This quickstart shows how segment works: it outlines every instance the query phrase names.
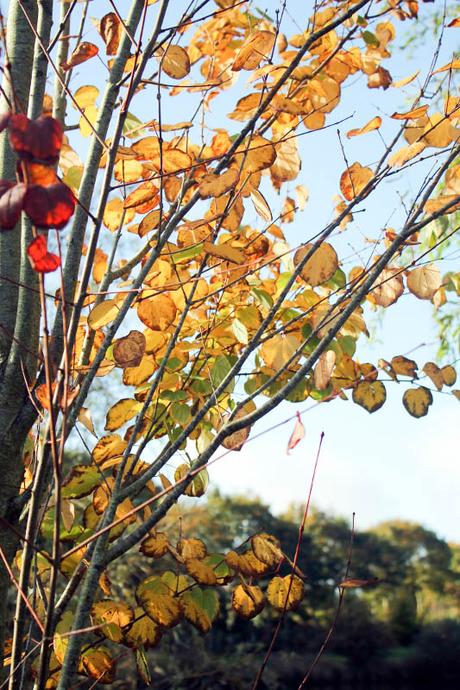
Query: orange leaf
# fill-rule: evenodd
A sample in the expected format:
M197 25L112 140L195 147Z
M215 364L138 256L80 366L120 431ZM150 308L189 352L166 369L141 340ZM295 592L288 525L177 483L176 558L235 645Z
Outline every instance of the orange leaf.
M63 71L67 71L71 69L75 66L84 62L95 56L99 51L96 45L88 42L83 42L78 44L68 61L61 63L60 67Z
M101 19L100 26L100 33L106 46L106 55L116 55L121 35L121 24L119 18L114 12L110 12Z
M398 113L396 112L391 115L392 119L403 120L413 119L417 119L425 115L428 109L428 105L423 105L409 111L405 113Z
M347 132L347 138L351 138L357 136L373 131L380 128L382 121L381 117L376 116L365 125L361 128L357 129L353 129Z
M43 273L53 272L61 265L60 257L47 251L47 241L44 235L39 235L28 245L27 252L31 265L36 272Z

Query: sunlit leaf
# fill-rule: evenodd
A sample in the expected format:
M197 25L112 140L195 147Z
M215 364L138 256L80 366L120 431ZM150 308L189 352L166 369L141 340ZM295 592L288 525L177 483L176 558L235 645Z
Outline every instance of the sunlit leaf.
M267 589L267 598L269 603L276 609L280 611L284 610L288 611L296 608L302 600L304 595L304 586L302 580L298 577L294 575L288 575L284 577L274 577L270 582Z
M219 611L219 600L216 591L197 587L181 594L180 599L185 618L201 632L208 632Z
M334 248L330 244L323 242L316 249L312 256L307 260L300 273L301 277L311 286L314 287L328 281L334 274L338 267L338 258ZM308 244L299 248L294 255L294 265L297 266L313 248L314 244Z
M353 401L365 409L370 413L373 413L382 407L386 400L386 390L384 384L380 381L361 381L353 390Z
M428 412L429 407L433 401L432 393L428 388L421 386L406 390L403 396L403 404L407 411L414 417L419 418L425 416Z
M257 586L250 586L246 584L240 584L232 591L232 607L240 617L246 620L250 620L256 616L263 610L265 603L265 598L261 589Z

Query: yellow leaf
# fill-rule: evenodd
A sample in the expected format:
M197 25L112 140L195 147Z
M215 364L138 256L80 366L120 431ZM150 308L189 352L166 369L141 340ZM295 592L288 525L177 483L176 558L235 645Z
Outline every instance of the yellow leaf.
M118 434L112 434L101 437L92 452L92 458L96 465L102 465L113 458L122 456L127 446L127 442Z
M397 88L401 88L409 84L416 79L420 71L416 71L416 72L402 79L392 83L392 87Z
M232 433L223 440L222 445L225 449L236 451L240 451L250 435L251 426L247 426ZM256 405L251 401L245 404L234 416L232 421L241 419L256 409ZM222 422L226 422L226 418L224 415Z
M297 607L303 599L304 593L304 586L302 581L298 576L288 575L284 577L274 577L270 582L267 589L267 598L270 604L276 609L280 611L284 610L288 611Z
M162 70L170 77L174 79L183 79L190 71L190 60L187 51L183 48L177 45L169 45L168 47L161 57L161 61L160 62Z
M436 74L451 70L460 69L460 60L458 59L452 59L451 62L450 62L434 71L432 74Z
M433 401L432 393L428 388L421 386L420 387L406 390L403 396L403 404L407 411L414 417L419 418L425 416L428 412L429 407Z
M158 367L158 366L153 357L146 356L142 358L142 360L139 365L126 367L123 372L123 381L124 385L133 386L138 386L147 381Z
M89 105L84 108L84 118L83 116L80 118L79 125L81 135L86 138L93 134L93 128L97 122L98 116L98 108L94 105Z
M435 363L431 362L427 362L423 367L423 371L431 380L439 392L443 389L444 382L443 376L441 370Z
M327 281L333 276L338 267L338 258L334 248L329 244L324 241L307 261L300 272L300 276L312 287L318 286ZM294 265L297 266L304 258L309 251L314 247L310 243L299 248L294 255Z
M123 628L130 626L134 619L134 613L131 607L122 602L118 602L108 599L104 599L94 604L91 608L91 617L93 625L106 624L100 629L100 633L113 642L120 643L123 637Z
M197 583L204 585L213 585L217 583L217 577L213 569L201 560L197 559L188 559L185 564L187 572Z
M415 361L407 358L403 355L392 357L391 364L395 373L399 375L408 376L415 379L417 375L416 371L418 367Z
M114 299L108 299L95 306L88 315L88 325L93 331L110 323L118 316L119 308L117 301Z
M85 426L85 427L92 435L96 436L93 422L91 417L91 413L88 408L82 407L78 415L78 421Z
M377 116L372 119L364 126L358 129L352 129L347 132L347 138L355 137L375 130L380 128L382 121L381 117Z
M141 178L144 170L141 162L135 159L129 160L120 159L122 160L117 161L114 167L114 176L117 181L127 184L131 184Z
M157 624L167 628L173 627L180 621L182 614L181 606L178 599L174 597L171 588L159 577L155 576L151 576L142 581L138 586L136 590L136 597L139 603L145 611Z
M416 268L409 272L407 279L407 287L414 295L420 299L432 299L435 294L442 284L442 280L440 272L438 268L435 264L429 264Z
M106 228L113 232L118 230L122 224L126 224L132 221L134 217L134 211L131 209L124 209L122 199L118 197L108 200L104 210L103 221Z
M169 542L167 535L162 532L158 532L153 535L148 537L141 542L140 547L140 551L145 555L152 558L160 558L168 552Z
M207 553L206 545L204 543L201 539L191 538L189 539L182 539L178 542L177 546L177 550L184 560L185 561L192 559L196 559L200 560L206 557Z
M219 175L211 172L205 175L200 179L199 188L198 188L201 198L219 197L232 189L238 181L239 177L238 169L230 168Z
M340 180L340 188L343 195L348 201L350 201L360 194L373 177L373 171L368 167L364 167L358 162L354 162L347 170L342 173Z
M398 113L396 112L391 115L392 118L398 120L405 120L416 119L426 115L428 109L428 105L424 105L413 109L404 113Z
M297 204L300 211L303 211L309 198L309 192L306 186L302 184L295 186L295 188L297 199Z
M190 167L192 163L192 157L184 151L177 149L167 149L163 151L162 155L159 154L152 158L151 164L156 171L166 174L173 174L180 172L187 171Z
M238 249L233 247L228 244L219 244L217 245L207 241L206 240L203 244L204 251L212 256L240 265L246 262L246 256Z
M364 408L371 414L382 407L386 400L386 390L384 384L379 381L362 381L354 388L352 396L354 402Z
M257 68L263 59L269 59L276 37L274 33L270 31L255 31L246 41L240 49L232 67L233 71L247 70L251 71Z
M137 607L134 612L134 621L130 628L124 634L124 642L127 646L136 648L140 647L151 648L157 646L161 639L162 635L162 629L149 616L145 614L142 608Z
M447 365L441 368L441 373L444 384L450 387L456 384L457 376L456 371L452 365Z
M137 309L137 313L140 320L150 329L160 331L165 331L170 325L174 323L177 311L176 305L169 295L163 294L154 295L143 297L145 293L142 293L142 299L138 302Z
M99 94L99 89L92 85L86 85L78 88L74 93L74 101L71 102L74 106L74 102L82 109L84 109L95 104L96 101Z
M235 551L231 551L226 555L225 560L228 566L234 570L240 572L244 575L251 577L258 577L265 574L269 569L271 567L259 560L251 549L240 555L238 555Z
M403 165L410 160L414 158L426 148L426 144L423 140L412 142L409 146L403 147L390 156L388 160L389 167L399 167Z
M272 142L260 136L256 135L251 137L249 141L244 141L238 148L233 159L234 163L238 170L242 166L244 174L251 174L269 167L273 165L277 157L278 145L275 146Z
M368 298L379 306L387 307L395 303L404 292L404 285L402 275L398 268L385 268L377 279Z
M257 586L251 586L244 584L240 584L233 590L232 597L232 607L240 617L246 620L250 620L260 613L264 607L265 603L265 598L261 589Z
M251 539L251 546L256 558L270 567L274 567L278 565L283 558L283 554L281 550L279 540L275 537L269 534L263 533L255 534Z
M107 412L105 429L109 431L114 431L118 429L131 419L137 415L142 408L142 404L132 399L122 399L113 405Z
M90 677L95 679L102 684L109 684L113 682L115 675L115 664L109 653L109 651L101 647L97 648L89 649L82 654L81 660L85 673Z
M260 355L267 366L277 371L281 370L289 361L296 351L300 344L298 339L292 335L278 334L264 342L259 351Z
M270 168L270 174L275 188L279 189L282 183L296 179L300 171L301 163L296 140L293 136L288 139L273 142L275 147L276 154L276 158Z

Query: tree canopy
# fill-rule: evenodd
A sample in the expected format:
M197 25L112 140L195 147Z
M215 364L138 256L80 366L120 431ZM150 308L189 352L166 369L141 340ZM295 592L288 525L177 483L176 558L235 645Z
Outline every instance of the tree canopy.
M309 506L301 519L297 545L290 549L271 531L243 527L241 539L216 552L201 536L170 538L161 527L181 497L198 498L208 491L208 468L217 450L240 451L256 423L284 402L350 400L372 414L385 404L388 386L398 386L404 410L417 419L426 416L438 393L459 399L454 361L416 361L403 352L384 352L376 362L363 361L359 354L373 311L390 309L402 299L430 302L440 319L457 309L460 277L445 254L458 230L460 130L455 86L460 62L452 53L442 62L444 36L458 28L460 19L443 17L443 30L429 48L431 62L422 72L392 76L390 62L397 34L429 9L415 0L331 0L302 4L297 17L285 1L264 11L248 0L204 0L187 4L158 0L132 0L131 4L40 0L10 0L4 33L0 165L0 458L4 481L0 488L1 630L7 636L9 688L22 687L25 669L31 667L36 688L71 688L78 673L102 685L115 679L117 656L133 649L139 674L146 679L144 648L158 644L165 630L190 623L203 633L212 628L219 611L219 591L233 584L232 608L246 619L258 616L266 597L281 621L300 606L307 585L298 559ZM116 595L109 576L111 565L137 546L149 558L173 558L173 565L137 582L130 602ZM447 569L448 552L409 526L387 527L407 547L396 554L419 579L434 577L432 565L412 549L415 542ZM355 582L346 577L338 584L341 591L371 584L372 574ZM302 441L304 431L300 412L287 449ZM6 593L11 585L17 594L11 631ZM76 462L65 452L69 442L80 444ZM320 141L313 161L303 141ZM326 195L316 189L315 176L327 185Z

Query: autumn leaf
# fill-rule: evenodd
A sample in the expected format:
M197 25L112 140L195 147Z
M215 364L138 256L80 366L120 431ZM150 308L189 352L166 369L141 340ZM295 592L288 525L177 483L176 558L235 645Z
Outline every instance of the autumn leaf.
M284 577L274 577L270 582L267 589L267 597L268 601L276 610L281 611L285 610L289 611L296 608L302 600L304 595L304 586L302 580L298 577L294 575L288 575Z
M122 26L118 17L113 11L103 16L100 22L100 33L106 46L106 55L116 55L119 43L122 33Z
M380 128L382 121L381 117L377 116L360 128L349 130L347 133L347 138L352 138L375 130Z
M39 273L46 273L55 271L61 264L60 257L52 253L48 252L46 238L42 235L38 235L29 245L27 248L27 253L31 264L34 270Z
M425 416L428 412L429 407L433 401L432 393L429 389L423 386L419 386L419 387L407 390L403 396L403 402L404 406L411 416L418 418Z
M340 189L343 195L348 201L352 201L356 196L360 195L363 190L373 178L373 173L371 169L367 167L363 167L359 162L355 162L344 172L342 174L340 180Z
M74 67L88 60L97 55L99 51L96 45L88 42L80 42L77 46L73 52L68 60L61 63L60 66L63 71L69 71Z
M301 420L300 413L296 412L297 417L294 429L289 439L287 447L287 454L296 447L301 440L305 437L305 429L303 424Z
M265 597L259 586L251 586L244 584L240 584L232 591L232 607L240 617L246 620L250 620L259 614L263 610L265 603Z

